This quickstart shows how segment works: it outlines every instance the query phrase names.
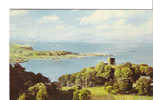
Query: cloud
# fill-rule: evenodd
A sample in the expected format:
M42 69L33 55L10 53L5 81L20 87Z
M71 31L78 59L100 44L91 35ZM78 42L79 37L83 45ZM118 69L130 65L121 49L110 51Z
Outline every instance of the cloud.
M26 16L22 16L26 18L20 18L12 17L11 28L11 37L20 38L18 37L23 38L23 40L27 37L32 40L43 41L76 41L81 42L79 41L86 42L105 42L126 41L135 41L133 42L148 40L145 42L149 41L153 41L152 35L153 27L152 29L153 23L153 16L151 11L145 10L96 10L98 11L93 11L87 14L78 11L79 15L71 16L71 12L70 15L63 15L66 13L58 14L60 13L51 12L49 15L44 13L41 13L41 18L39 12L31 14L32 12Z
M118 21L120 19L124 19L128 20L130 18L134 18L132 17L136 18L135 17L139 19L138 16L142 16L140 15L144 16L144 15L146 16L151 14L150 12L152 11L145 11L139 10L141 11L133 10L128 10L130 11L126 10L127 11L123 10L98 10L88 16L85 16L80 19L80 23L83 24L100 24L106 22L114 21Z
M49 16L44 16L41 18L39 20L40 23L47 23L59 21L60 19L58 16L54 15L47 15Z
M10 16L23 16L29 12L26 10L10 10Z
M105 40L108 41L116 41L120 40L125 41L142 41L146 40L149 41L153 41L153 38L151 38L153 34L152 32L153 30L153 18L152 11L148 10L142 11L144 10L135 10L137 11L131 10L127 11L123 10L119 10L115 11L113 10L109 11L99 10L87 16L82 17L80 20L81 25L90 26L86 31L87 32L91 34L95 34L93 36L98 39L92 40L101 42Z
M114 18L120 16L121 17L125 14L121 14L124 12L122 11L118 11L117 13L115 12L104 10L105 11L98 10L96 11L90 15L89 16L85 16L80 19L80 23L83 24L97 24L101 23L105 21L107 21L114 17Z

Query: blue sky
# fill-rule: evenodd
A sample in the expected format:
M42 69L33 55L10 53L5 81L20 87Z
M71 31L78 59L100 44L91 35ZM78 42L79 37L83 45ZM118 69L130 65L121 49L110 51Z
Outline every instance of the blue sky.
M95 43L116 42L153 42L153 15L152 10L11 10L10 13L10 38L13 42L13 40L20 41L51 42L84 42Z

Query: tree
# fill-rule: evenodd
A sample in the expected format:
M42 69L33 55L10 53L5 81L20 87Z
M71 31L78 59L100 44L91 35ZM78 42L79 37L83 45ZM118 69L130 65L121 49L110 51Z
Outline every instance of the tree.
M129 92L132 88L132 82L128 79L119 79L116 81L115 82L113 85L113 88L111 92L114 91L116 92L114 93L129 93Z
M79 94L79 100L89 100L90 91L89 91L86 89L82 89Z
M113 77L113 70L111 66L109 65L105 65L102 69L101 71L98 71L96 76L106 78L104 79L109 79Z
M106 89L107 92L110 93L112 92L113 88L112 86L107 86Z
M68 80L65 80L65 75L63 75L59 77L58 80L61 84L62 86L66 86L66 81Z
M80 91L79 90L75 90L77 91L73 92L73 100L79 100L79 95Z
M73 93L73 100L89 100L89 95L91 94L89 90L85 89L80 90L76 89Z
M16 63L14 66L10 65L10 100L17 100L17 99L20 95L22 98L24 97L28 97L23 95L21 96L21 94L22 94L31 86L37 83L38 82L46 83L50 82L48 78L43 76L44 75L38 74L36 75L32 72L27 72L26 73L25 68L23 68L20 64Z
M150 87L151 81L150 79L143 78L139 78L136 82L136 89L138 92L138 94L143 95L149 94L150 89L151 85Z
M153 68L149 66L146 64L141 64L140 67L140 74L142 75L151 76L149 77L153 78Z
M115 74L115 78L129 79L132 81L134 80L134 72L132 68L131 67L130 68L128 64L128 66L123 65L125 66L120 66L115 69L115 73L113 74Z
M95 70L98 72L103 72L105 64L104 62L100 62L96 65Z
M120 93L128 93L128 91L132 89L132 82L128 79L123 79L125 80L120 80L118 81L119 85L119 89Z
M104 62L101 62L97 64L95 69L96 69L97 73L96 73L96 77L98 78L96 80L98 84L101 84L101 85L104 84L106 81L109 81L111 78L113 78L114 75L114 71L113 69L112 66L109 65L106 65ZM98 80L97 80L98 79Z
M17 64L14 64L14 68L16 72L24 72L25 71L25 67L24 69L19 63L15 63Z
M146 75L147 76L151 76L149 77L153 78L153 68L148 66L148 68L147 68L145 73Z
M140 75L141 77L140 66L137 64L132 64L132 66L134 73L134 78L133 76L134 82L139 79Z
M41 73L38 73L38 75L37 73L35 78L38 84L40 82L47 83L51 81L46 77L44 77Z

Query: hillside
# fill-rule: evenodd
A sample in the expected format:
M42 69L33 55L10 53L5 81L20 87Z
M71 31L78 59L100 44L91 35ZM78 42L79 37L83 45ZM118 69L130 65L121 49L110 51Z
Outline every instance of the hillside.
M91 93L91 100L105 100L106 98L109 100L140 100L141 97L141 100L152 100L153 98L153 68L150 66L146 64L135 64L127 63L116 65L112 65L107 63L101 62L100 62L94 67L88 67L83 69L79 72L74 73L70 74L66 74L59 77L59 82L63 88L63 89L68 90L74 87L79 87L82 89L86 89L90 91Z
M79 93L80 94L79 97L80 99L81 100L88 100L88 95L89 91L87 90L83 90L73 89L65 91L61 89L57 82L51 82L48 78L44 76L40 73L34 74L36 73L31 72L27 72L25 68L20 65L21 64L15 63L17 64L10 64L10 96L10 100L76 100L75 95L74 97L75 92L77 97Z

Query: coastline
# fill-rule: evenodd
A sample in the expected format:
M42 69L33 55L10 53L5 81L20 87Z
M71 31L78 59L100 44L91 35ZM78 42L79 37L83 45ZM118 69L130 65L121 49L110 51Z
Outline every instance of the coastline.
M92 53L76 53L68 51L60 50L52 51L54 50L50 51L42 51L34 50L31 46L27 45L12 44L10 47L10 63L21 63L26 62L32 59L49 59L53 60L66 59L64 58L68 59L75 58L79 59L77 58L82 58L96 56L112 56L111 54L99 53L98 52Z
M97 56L111 56L113 55L104 54L100 53L102 54L98 53L88 53L84 54L68 54L64 55L52 56L47 56L49 55L43 56L30 56L24 57L26 56L22 57L13 57L15 58L10 57L10 63L20 63L27 62L32 59L48 59L55 60L66 59L70 59L74 58L78 59L83 58Z

